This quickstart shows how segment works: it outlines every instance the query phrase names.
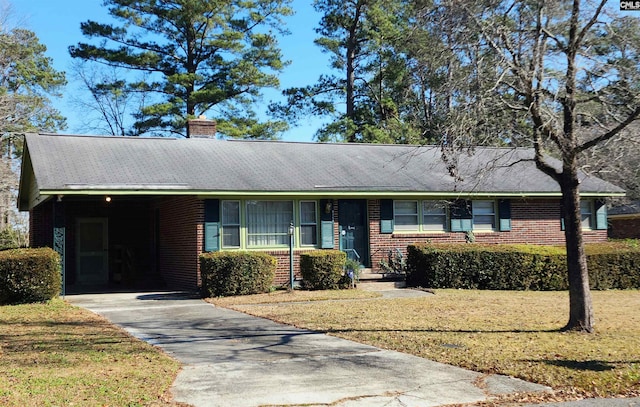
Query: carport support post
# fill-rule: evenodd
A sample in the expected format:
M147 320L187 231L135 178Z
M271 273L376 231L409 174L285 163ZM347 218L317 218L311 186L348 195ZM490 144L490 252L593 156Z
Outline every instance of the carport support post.
M65 260L65 241L66 237L65 222L65 211L64 204L60 195L54 203L53 208L53 249L60 255L61 263L61 278L62 282L61 287L61 294L64 299L66 293L66 283Z
M290 290L293 290L294 286L293 287L294 282L293 259L293 237L295 230L294 225L292 220L291 222L288 230L289 240L289 251L290 257L289 262L290 262L289 266L290 278Z

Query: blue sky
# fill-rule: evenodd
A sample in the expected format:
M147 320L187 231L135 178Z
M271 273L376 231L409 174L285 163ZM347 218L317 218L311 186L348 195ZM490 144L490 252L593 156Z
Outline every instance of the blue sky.
M69 56L68 47L85 40L80 31L80 23L89 19L101 22L107 22L109 18L106 8L102 6L102 0L13 0L11 4L16 18L21 22L21 26L35 32L39 39L47 48L47 55L53 59L54 66L57 70L70 72L73 59ZM302 86L314 83L321 73L326 73L328 69L328 58L312 41L318 36L313 29L318 26L319 16L311 6L312 0L294 0L292 5L297 14L287 19L288 27L292 34L279 40L284 57L292 62L280 77L282 89L295 86ZM53 100L54 104L67 119L67 132L76 133L86 133L81 126L84 113L71 103L72 98L80 89L77 83L73 82L72 75L68 74L69 83L64 92L66 96L59 100ZM283 139L290 141L312 141L313 135L321 122L313 118L308 118L284 135ZM269 100L280 100L280 91L267 90L264 94L264 105L256 108L257 112L265 111Z

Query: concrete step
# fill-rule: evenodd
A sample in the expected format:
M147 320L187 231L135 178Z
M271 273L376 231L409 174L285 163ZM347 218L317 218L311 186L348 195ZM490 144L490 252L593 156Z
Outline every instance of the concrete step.
M369 291L381 291L402 288L406 288L406 281L387 281L359 280L361 281L357 284L357 288L362 290Z
M385 273L373 272L373 270L365 268L360 270L359 279L361 281L365 280L384 281L405 281L405 274Z

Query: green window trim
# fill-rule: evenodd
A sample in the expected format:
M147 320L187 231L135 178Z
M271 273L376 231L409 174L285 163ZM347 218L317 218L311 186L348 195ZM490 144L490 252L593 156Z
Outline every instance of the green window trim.
M473 200L471 203L472 230L476 232L488 232L497 230L497 226L496 222L497 216L496 200ZM479 225L491 225L488 227L484 226L482 227Z
M206 199L204 202L204 252L220 251L220 201L217 199Z
M394 222L394 232L420 232L420 206L418 200L393 200Z
M286 215L293 219L286 221L287 231L291 220L294 224L294 248L303 249L318 248L320 244L321 223L319 219L323 216L318 211L318 201L307 199L294 200L290 199L270 199L236 199L220 201L220 226L219 230L220 240L220 250L281 250L289 248L288 239L284 238L283 232L279 232L270 237L259 231L250 235L248 220L249 214L248 204L252 203L275 202L290 202L292 206L291 212ZM303 217L301 205L305 202L313 202L315 206L315 244L302 244L303 228L311 226L311 222L301 222ZM251 243L251 239L255 240L257 235L264 235L266 240L272 241L280 239L283 244L261 244ZM230 220L225 210L226 206L237 206L237 214L233 213ZM225 237L238 241L237 245L225 243Z
M317 201L309 200L302 200L298 202L299 213L300 241L300 246L311 247L316 247L318 244L318 205ZM303 206L309 206L313 205L312 211L310 208L303 209ZM314 219L309 219L311 214ZM305 218L305 216L309 218Z
M237 249L241 248L243 239L242 236L242 204L240 200L226 200L221 202L221 227L220 234L222 238L221 249Z
M471 231L484 232L499 231L504 232L511 231L512 226L511 219L511 203L510 199L475 200L475 201L459 199L447 204L444 212L430 212L429 207L439 200L381 200L380 207L381 221L380 233L395 233L399 234L406 233L424 233L463 232ZM397 202L413 203L417 204L417 226L413 228L398 228ZM476 213L474 217L473 202L491 202L491 209L486 208L485 213ZM492 217L491 228L476 228L478 218L485 217L488 225L488 216ZM444 215L443 229L435 229L436 222L429 223L427 219L434 220ZM407 218L416 216L414 212L408 213L409 205L404 212L399 215Z

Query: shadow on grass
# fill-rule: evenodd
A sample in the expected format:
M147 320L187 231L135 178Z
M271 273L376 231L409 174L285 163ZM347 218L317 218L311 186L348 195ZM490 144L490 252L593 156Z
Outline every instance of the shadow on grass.
M633 364L640 363L640 361L633 360L625 361L615 361L593 360L580 361L576 360L559 360L543 359L535 360L525 360L526 362L541 363L554 366L562 367L573 370L585 371L602 372L613 370L620 365Z
M18 357L13 358L13 364L30 366L34 363L44 363L51 365L70 366L77 363L85 363L85 359L72 357L73 354L93 355L98 358L107 354L116 358L134 356L144 351L124 332L114 329L112 325L107 322L100 321L92 322L87 321L69 322L31 321L27 323L21 323L13 329L7 329L10 324L0 324L0 330L5 330L0 335L0 341L5 358L13 354ZM17 355L30 355L27 359ZM67 357L71 357L68 361Z
M346 329L340 329L318 330L318 332L327 334L340 333L371 332L409 332L414 333L418 332L429 333L455 333L478 334L494 334L517 333L562 333L562 328L552 329L527 330L523 329L507 329L485 330L463 329L382 329L377 329L373 328L363 329L358 329L348 328Z

